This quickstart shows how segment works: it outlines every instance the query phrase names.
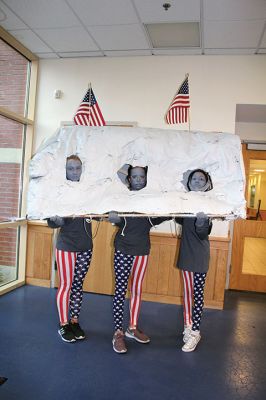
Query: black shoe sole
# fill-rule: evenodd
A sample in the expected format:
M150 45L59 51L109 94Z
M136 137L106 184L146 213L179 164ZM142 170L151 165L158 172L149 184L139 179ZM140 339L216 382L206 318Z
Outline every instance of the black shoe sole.
M63 337L59 331L58 332L58 333L62 340L67 343L72 343L76 342L76 339L74 338L70 340L68 340L64 338Z

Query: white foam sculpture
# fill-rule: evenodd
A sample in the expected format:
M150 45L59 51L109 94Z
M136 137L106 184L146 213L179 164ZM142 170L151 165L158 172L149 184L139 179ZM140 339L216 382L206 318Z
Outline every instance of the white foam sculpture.
M193 132L146 128L68 126L61 128L41 146L30 162L29 176L28 205L27 213L29 219L43 219L54 215L65 216L75 216L105 213L112 210L122 213L142 213L148 215L188 214L193 215L200 211L213 215L218 215L233 219L240 217L245 218L245 200L244 195L245 179L240 140L238 136L228 133ZM131 191L122 183L117 175L117 171L126 163L135 166L148 166L147 186L139 191ZM187 192L182 182L184 172L198 168L206 170L212 178L213 190L206 192ZM67 181L65 169L66 157L77 154L83 162L83 171L79 182Z

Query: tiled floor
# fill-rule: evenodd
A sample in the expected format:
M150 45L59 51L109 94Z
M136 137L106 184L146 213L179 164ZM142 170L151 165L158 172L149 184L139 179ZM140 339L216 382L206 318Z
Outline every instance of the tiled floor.
M55 305L55 290L30 286L25 286L1 297L0 302L1 327L0 334L0 376L6 376L9 380L0 386L0 399L5 400L121 400L244 400L264 400L266 392L266 295L227 291L224 310L205 310L202 325L202 339L194 353L185 353L181 352L182 340L182 310L181 306L143 302L140 323L142 329L151 336L151 343L144 345L128 340L128 354L119 355L113 352L111 343L112 333L112 300L109 296L85 294L81 318L81 322L87 334L86 340L72 344L62 342L57 332L57 313Z

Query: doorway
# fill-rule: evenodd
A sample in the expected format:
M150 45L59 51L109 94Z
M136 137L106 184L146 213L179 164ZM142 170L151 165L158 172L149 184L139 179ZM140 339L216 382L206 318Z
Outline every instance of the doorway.
M229 289L245 290L259 292L266 292L266 151L258 150L249 150L246 143L242 146L246 177L246 191L245 195L247 203L247 220L236 220L234 223L234 230L232 248L231 269L229 285Z

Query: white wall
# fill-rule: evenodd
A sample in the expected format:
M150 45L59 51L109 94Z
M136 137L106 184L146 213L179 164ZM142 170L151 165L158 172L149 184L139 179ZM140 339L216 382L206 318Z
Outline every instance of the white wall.
M113 58L88 58L53 60L40 60L34 147L34 152L43 140L52 135L59 126L61 121L71 120L85 92L90 81L106 121L137 121L139 126L176 129L188 129L188 125L167 126L164 122L164 114L186 73L189 73L191 108L190 116L191 130L234 132L236 104L266 104L266 56L188 56ZM228 228L228 223L219 223L214 226L213 235L218 236L227 236ZM62 89L63 95L61 99L53 99L54 89Z

